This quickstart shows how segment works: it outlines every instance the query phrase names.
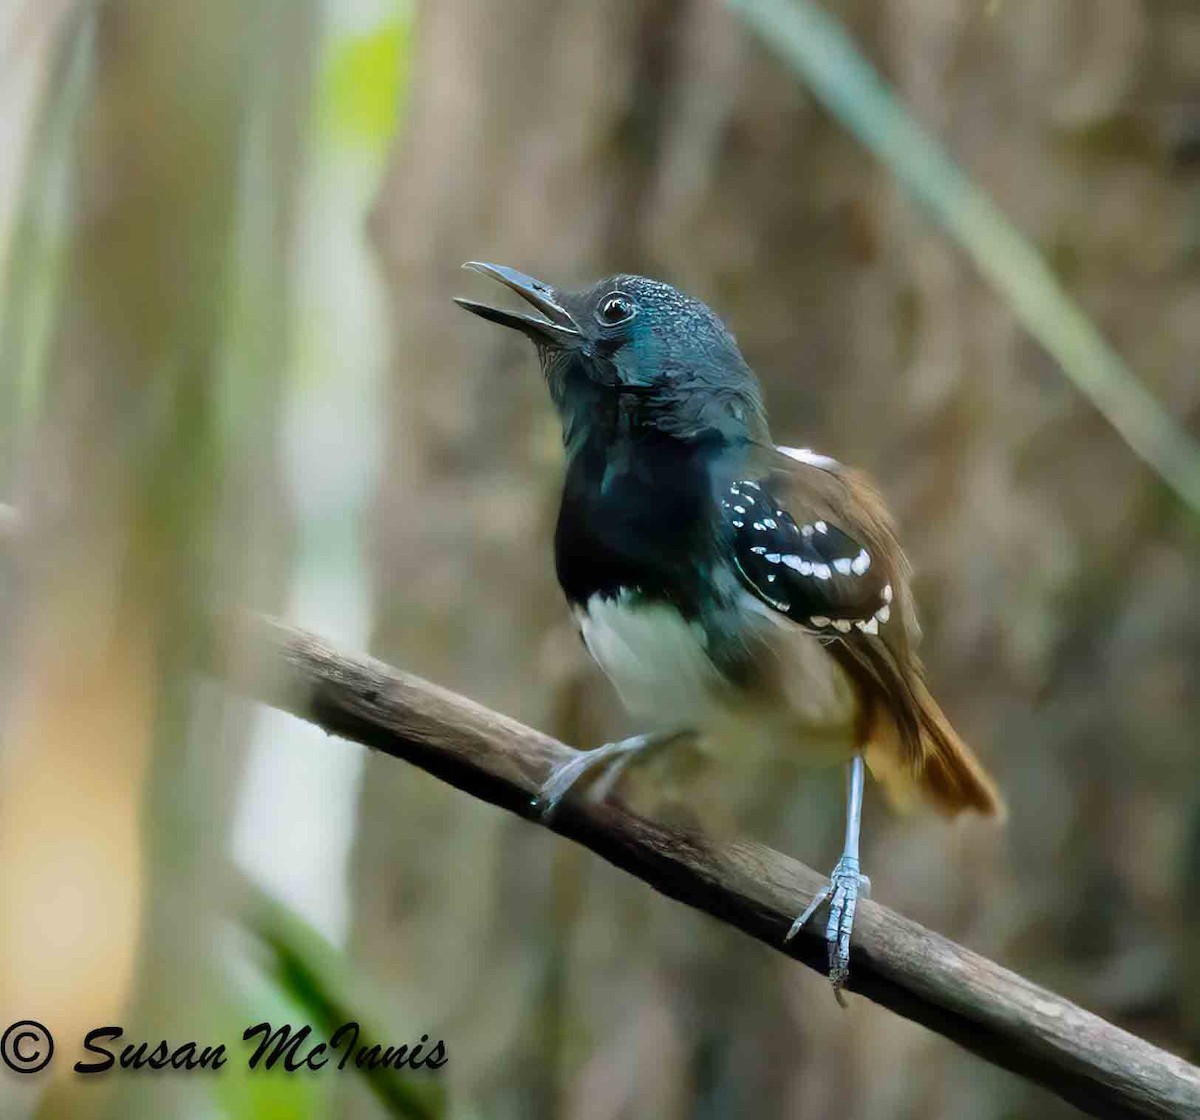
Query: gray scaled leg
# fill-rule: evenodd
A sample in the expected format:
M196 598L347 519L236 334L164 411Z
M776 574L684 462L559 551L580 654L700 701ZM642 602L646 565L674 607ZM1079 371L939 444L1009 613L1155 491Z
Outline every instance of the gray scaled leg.
M687 731L669 731L637 735L579 753L569 761L555 768L531 803L544 822L551 819L568 791L586 773L602 768L606 771L596 790L598 799L603 800L615 785L622 772L635 755L654 747L661 746L687 735Z
M826 931L831 982L840 1003L844 1003L841 991L849 973L850 940L859 893L869 893L870 881L860 874L859 846L864 778L864 765L861 756L856 755L850 763L845 841L842 855L832 872L828 883L794 922L785 938L785 943L793 938L826 899L830 899L830 910Z

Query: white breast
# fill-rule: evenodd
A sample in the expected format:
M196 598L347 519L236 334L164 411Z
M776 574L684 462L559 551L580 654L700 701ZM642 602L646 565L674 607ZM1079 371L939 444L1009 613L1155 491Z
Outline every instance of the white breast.
M591 597L584 608L576 608L576 617L589 652L611 680L625 706L635 716L656 728L693 727L706 721L720 677L708 656L704 630L696 623L689 622L669 604L640 602L624 591L615 598Z

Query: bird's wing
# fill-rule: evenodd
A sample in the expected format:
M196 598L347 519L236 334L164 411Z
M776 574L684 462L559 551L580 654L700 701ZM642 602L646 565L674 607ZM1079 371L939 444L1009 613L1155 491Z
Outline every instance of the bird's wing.
M914 696L913 674L920 674L912 647L918 632L908 590L908 567L882 501L863 476L822 455L789 449L765 449L744 478L733 480L720 501L737 569L744 586L771 609L824 640L830 652L868 692L884 702L895 723L906 759L915 764L921 758L920 711Z
M1001 804L993 783L929 694L915 647L920 634L909 589L909 568L883 501L865 477L822 455L788 448L764 448L719 499L739 578L748 590L791 624L816 634L859 687L864 704L861 734L871 768L892 769L893 759L902 766L897 781L911 773L934 802L950 813L968 807L987 813L1000 812Z
M720 501L742 582L765 603L803 627L831 637L878 636L887 628L908 638L911 620L903 615L906 604L897 601L897 593L906 589L907 568L880 498L860 476L823 457L780 449L762 457L744 478L734 479Z

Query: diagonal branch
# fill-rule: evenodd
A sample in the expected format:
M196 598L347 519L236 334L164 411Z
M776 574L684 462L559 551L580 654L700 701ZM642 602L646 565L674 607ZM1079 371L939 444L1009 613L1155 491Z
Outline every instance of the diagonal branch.
M1195 1120L1200 1116L1200 1070L879 904L863 899L857 910L850 989L947 1037L989 1061L1045 1087L1094 1116ZM472 795L536 821L530 802L553 766L574 754L566 745L465 698L365 656L340 653L316 636L267 618L245 618L236 647L249 655L222 670L232 687L246 695L421 768ZM825 882L815 871L764 846L744 841L717 843L645 820L614 804L574 799L564 803L550 828L582 844L663 893L731 925L824 973L826 962L821 934L805 927L785 951L782 940L793 919ZM24 535L19 514L0 504L0 549Z
M880 905L864 900L857 911L850 989L940 1033L982 1057L1042 1085L1096 1117L1200 1118L1200 1070ZM250 660L228 674L238 691L421 768L472 795L534 820L530 801L553 765L574 754L566 745L462 697L364 656L341 654L315 636L263 618L246 623ZM719 919L823 972L826 954L819 934L805 929L785 951L781 944L793 918L824 882L816 872L764 846L743 841L717 843L655 824L614 805L576 799L564 804L551 826L669 896Z

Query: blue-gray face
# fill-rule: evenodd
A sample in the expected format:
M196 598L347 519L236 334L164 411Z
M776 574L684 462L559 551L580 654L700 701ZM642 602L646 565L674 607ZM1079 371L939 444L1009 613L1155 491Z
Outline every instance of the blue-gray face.
M473 314L525 334L536 344L552 397L562 416L567 443L591 429L654 429L682 439L706 439L715 434L729 441L767 438L759 385L742 357L733 336L707 306L664 283L633 275L617 275L579 292L560 290L510 267L470 261L465 267L499 281L532 306L538 314L518 313L460 297L455 301Z
M595 367L592 372L599 383L636 388L665 388L695 381L705 385L750 375L735 341L720 319L703 303L662 282L631 275L617 275L578 293L561 293L561 302L571 313L584 337L581 353Z
M705 304L662 282L631 275L617 275L579 292L555 291L555 297L579 334L574 339L538 346L549 388L563 419L567 443L617 405L614 390L623 398L622 415L634 426L650 426L688 440L716 432L729 439L767 438L759 383L744 360L731 333Z

